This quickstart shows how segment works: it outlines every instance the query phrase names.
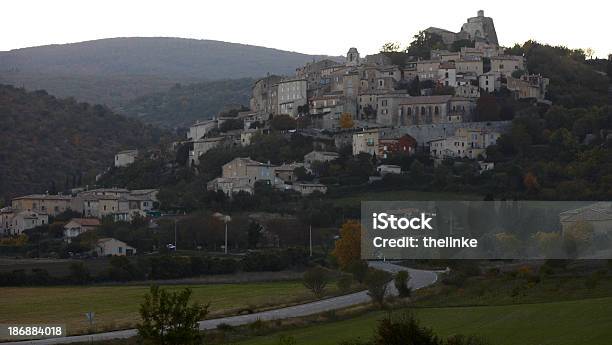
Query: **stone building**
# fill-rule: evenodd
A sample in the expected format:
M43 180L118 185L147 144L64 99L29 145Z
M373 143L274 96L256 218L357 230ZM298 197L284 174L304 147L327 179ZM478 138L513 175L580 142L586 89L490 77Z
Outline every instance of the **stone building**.
M397 114L399 106L404 100L412 98L409 94L404 91L396 91L398 92L380 94L377 98L377 113L376 122L381 125L385 126L400 125L393 122L394 117Z
M472 83L467 83L462 85L458 85L455 89L455 96L463 97L468 98L474 98L476 99L480 97L480 88L477 86L470 84Z
M114 163L115 167L125 167L131 165L135 161L138 156L138 150L125 150L118 152L115 156Z
M71 203L72 197L68 195L33 194L12 199L11 208L17 211L29 211L55 216L71 208Z
M484 17L484 10L479 10L476 17L472 17L467 19L466 23L463 24L460 31L456 33L451 31L434 27L428 28L424 31L432 34L436 34L442 37L444 43L449 46L454 42L458 40L465 39L490 44L499 45L498 40L494 24L493 19L489 17Z
M536 75L534 74L530 75L524 74L518 79L511 77L507 77L507 88L515 93L519 99L528 98L533 98L539 100L544 100L549 82L549 78L543 78L540 74Z
M430 156L437 159L452 158L463 158L476 159L480 156L484 155L487 147L495 144L500 136L500 132L495 132L479 129L469 129L461 128L456 131L455 135L437 139L430 141Z
M491 93L499 90L501 86L501 75L497 72L490 71L479 76L479 87L486 92Z
M205 136L209 132L213 129L217 128L217 120L205 120L203 121L198 121L190 127L187 136L187 140L198 140Z
M307 96L307 82L305 79L297 78L282 79L278 84L278 114L284 115L288 115L295 118L298 114L298 108L307 104L308 101Z
M351 47L347 53L345 65L348 66L358 66L360 63L360 57L359 53L355 47Z
M278 110L278 98L277 96L278 84L282 79L282 77L275 75L270 75L255 82L252 88L252 95L249 104L250 110L255 112L269 114L276 114Z
M521 56L503 55L491 57L491 72L495 72L504 76L510 76L514 71L525 70L524 57Z
M471 120L475 106L474 101L470 99L448 95L436 95L432 96L405 97L398 99L396 107L387 113L382 113L380 107L377 119L377 123L388 126L406 126L443 123L463 122Z
M353 155L357 155L361 153L366 153L372 155L380 156L379 146L379 142L380 134L378 129L374 129L372 130L366 130L354 133L352 136L352 149Z
M312 171L312 166L317 163L324 162L329 162L334 160L338 158L339 156L338 152L320 151L312 151L304 156L304 166L308 171Z

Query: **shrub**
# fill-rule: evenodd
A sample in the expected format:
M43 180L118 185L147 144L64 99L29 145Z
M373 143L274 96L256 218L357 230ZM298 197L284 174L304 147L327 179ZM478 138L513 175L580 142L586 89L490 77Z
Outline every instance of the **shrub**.
M314 295L318 298L322 297L325 287L329 281L329 274L327 270L319 266L307 270L304 274L303 281L304 286L312 291Z
M380 307L384 306L384 301L387 291L388 282L391 280L391 274L384 271L370 268L372 269L369 269L365 279L365 283L368 290L368 294L374 303L378 304Z

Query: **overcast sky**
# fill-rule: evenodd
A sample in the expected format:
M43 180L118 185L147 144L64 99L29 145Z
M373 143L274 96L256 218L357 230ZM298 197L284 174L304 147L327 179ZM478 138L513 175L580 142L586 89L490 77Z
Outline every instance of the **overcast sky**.
M598 56L603 57L612 52L611 22L612 5L600 0L584 0L576 2L532 0L498 1L450 1L330 0L259 0L141 1L119 0L92 1L61 0L45 1L20 0L16 1L2 1L0 8L0 50L5 50L56 43L66 43L110 37L161 36L209 39L256 45L312 54L344 55L350 46L356 46L362 55L377 52L385 41L399 41L405 46L419 30L432 26L458 31L467 18L475 16L478 9L485 9L485 15L493 17L500 43L507 46L530 39L552 44L561 44L573 48L593 48Z

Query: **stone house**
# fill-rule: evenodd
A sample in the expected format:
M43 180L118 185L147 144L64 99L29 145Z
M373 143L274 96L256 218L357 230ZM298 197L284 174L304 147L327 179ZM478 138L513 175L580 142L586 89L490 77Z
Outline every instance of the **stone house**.
M22 234L26 230L30 229L47 224L48 224L48 215L46 214L33 211L18 211L10 218L9 227L5 231L5 235L10 235L16 236Z
M298 107L300 107L307 104L308 100L307 95L307 82L305 79L297 78L291 78L289 79L284 79L278 83L278 114L287 115L295 118L298 114Z
M297 182L292 184L292 189L298 192L302 195L309 195L315 192L318 192L324 194L327 192L327 187L324 185L319 183L305 182Z
M268 114L276 114L278 109L278 101L277 96L278 88L278 84L282 79L282 77L275 75L270 75L256 81L253 85L249 105L250 109L254 112ZM197 138L191 137L195 139Z
M219 137L203 138L193 141L193 149L189 151L189 165L199 165L200 157L210 150L216 147L222 145L226 141L226 137L222 136L217 136Z
M491 57L491 71L500 74L504 76L510 76L514 71L525 70L525 66L524 57L521 56L503 55Z
M64 241L70 243L73 239L86 232L98 228L101 224L99 220L95 218L72 218L68 223L64 225L64 229L63 233L64 237Z
M292 183L297 180L294 171L298 168L303 168L305 164L301 163L286 163L274 168L274 174L277 179L278 183L283 182Z
M491 71L479 76L479 87L486 92L491 93L498 91L501 87L501 82L500 73Z
M549 82L549 78L544 78L540 75L528 75L526 74L517 79L512 77L507 77L507 88L510 90L515 92L517 98L522 99L527 98L531 98L539 100L544 100Z
M401 125L392 121L397 115L399 105L408 99L413 98L409 94L404 91L398 91L391 93L391 92L383 94L378 95L377 100L377 112L376 123L384 126Z
M307 171L312 171L312 167L313 163L318 162L329 162L334 160L338 158L339 154L335 152L323 151L312 151L304 156L304 166Z
M136 249L119 240L112 238L102 238L97 241L95 247L95 251L98 256L131 256L136 254Z
M455 65L457 74L469 74L477 76L483 74L483 62L481 58L477 57L465 57L460 60L455 61Z
M480 88L477 86L470 84L472 83L467 83L462 85L458 85L455 89L455 96L463 97L468 98L474 98L476 99L480 97Z
M575 224L580 221L590 224L593 228L594 234L601 235L609 235L612 231L612 202L597 202L590 205L571 210L566 211L559 214L559 219L564 233Z
M361 153L366 153L372 155L380 155L379 146L379 142L380 134L378 129L374 129L370 130L365 130L358 132L354 133L352 137L352 149L353 155L357 155Z
M31 211L46 214L50 216L55 216L71 208L71 203L72 197L67 195L33 194L12 199L11 207L15 210L20 211Z
M430 156L437 159L452 158L463 158L476 159L485 153L487 147L496 143L498 138L500 137L500 133L479 129L474 129L460 128L455 133L455 135L430 141Z
M440 64L440 60L420 60L422 61L417 61L416 66L416 71L417 75L421 81L424 80L436 80L438 76L438 71Z

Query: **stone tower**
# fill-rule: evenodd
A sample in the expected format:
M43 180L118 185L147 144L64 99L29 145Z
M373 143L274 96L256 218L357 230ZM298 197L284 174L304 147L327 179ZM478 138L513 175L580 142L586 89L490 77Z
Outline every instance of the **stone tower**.
M468 18L467 22L464 23L458 36L471 40L482 41L490 44L494 44L499 45L495 29L493 19L489 17L484 17L484 10L479 10L476 17Z
M346 58L346 65L349 66L355 66L359 65L359 62L360 58L359 53L355 47L351 47L348 52Z

